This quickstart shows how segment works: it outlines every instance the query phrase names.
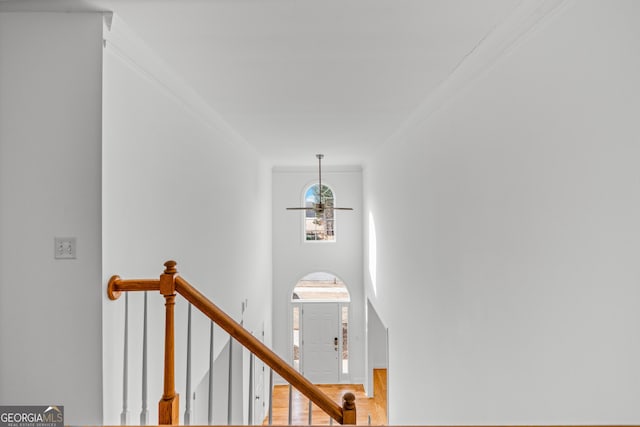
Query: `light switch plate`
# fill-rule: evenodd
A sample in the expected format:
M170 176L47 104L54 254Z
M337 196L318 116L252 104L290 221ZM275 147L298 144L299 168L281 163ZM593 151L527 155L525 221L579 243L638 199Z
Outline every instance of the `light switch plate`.
M76 237L55 237L55 259L76 259Z

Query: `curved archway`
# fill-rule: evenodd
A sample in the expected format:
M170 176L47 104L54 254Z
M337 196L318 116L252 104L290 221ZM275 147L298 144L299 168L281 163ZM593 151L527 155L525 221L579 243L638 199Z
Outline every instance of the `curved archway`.
M324 383L339 382L349 376L349 315L350 293L345 283L336 275L325 272L313 272L298 280L290 295L291 311L291 351L293 366L314 382Z
M309 301L322 301L345 302L350 302L350 294L344 282L334 274L325 272L314 272L306 275L297 282L292 293L292 301L300 300Z

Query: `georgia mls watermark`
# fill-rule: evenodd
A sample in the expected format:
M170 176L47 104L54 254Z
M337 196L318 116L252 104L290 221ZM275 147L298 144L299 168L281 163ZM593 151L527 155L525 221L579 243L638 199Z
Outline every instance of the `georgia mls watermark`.
M45 405L37 406L15 405L0 406L0 427L64 427L64 407L60 405L55 406L53 405L49 406Z

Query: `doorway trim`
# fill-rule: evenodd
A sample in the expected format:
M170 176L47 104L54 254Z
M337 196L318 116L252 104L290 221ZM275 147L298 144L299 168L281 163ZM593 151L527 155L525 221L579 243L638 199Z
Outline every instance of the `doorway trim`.
M288 294L288 327L287 331L288 339L288 357L292 366L304 374L304 352L301 340L303 328L303 318L302 313L305 303L331 303L337 305L338 327L337 336L340 337L338 350L339 354L337 370L338 374L337 377L339 383L350 383L352 369L351 365L350 348L352 322L351 293L347 284L341 280L339 276L331 272L325 271L317 271L306 274L295 283ZM294 299L295 290L302 281L315 274L324 274L332 277L338 280L341 285L346 291L348 296L348 300L340 299ZM298 309L298 355L299 364L295 363L295 349L294 338L295 334L294 325L294 309ZM346 360L342 356L344 351L343 322L343 314L346 307L346 339L347 349ZM346 361L346 373L344 368Z

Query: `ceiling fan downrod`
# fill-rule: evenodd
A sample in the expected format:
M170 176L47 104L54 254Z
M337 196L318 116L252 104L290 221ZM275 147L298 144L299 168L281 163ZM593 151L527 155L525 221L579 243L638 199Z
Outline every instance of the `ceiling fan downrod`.
M323 154L316 154L316 158L318 159L318 203L311 207L290 207L285 209L290 210L296 210L313 211L317 214L324 214L325 207L322 198L322 174L321 163L324 156ZM329 208L332 210L353 210L353 208L345 208L333 206Z
M321 154L316 154L316 158L318 159L318 165L319 177L318 182L319 180L318 193L318 198L320 210L321 209L325 208L324 207L322 199L322 182L321 175L322 177L321 170L321 162L325 155Z

